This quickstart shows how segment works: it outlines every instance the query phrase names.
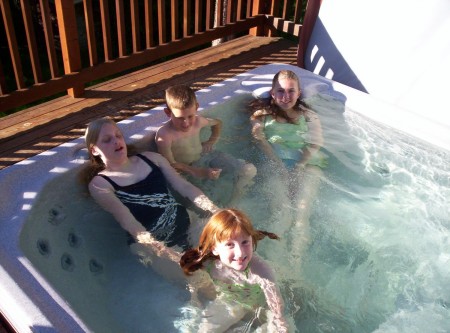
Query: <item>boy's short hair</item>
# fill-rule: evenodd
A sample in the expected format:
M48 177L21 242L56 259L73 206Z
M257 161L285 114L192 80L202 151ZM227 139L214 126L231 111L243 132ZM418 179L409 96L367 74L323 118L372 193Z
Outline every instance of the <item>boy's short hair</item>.
M197 104L196 96L194 92L190 87L183 85L176 85L166 89L165 94L166 103L168 108L170 109L174 108L179 109L184 109L192 106L193 105Z

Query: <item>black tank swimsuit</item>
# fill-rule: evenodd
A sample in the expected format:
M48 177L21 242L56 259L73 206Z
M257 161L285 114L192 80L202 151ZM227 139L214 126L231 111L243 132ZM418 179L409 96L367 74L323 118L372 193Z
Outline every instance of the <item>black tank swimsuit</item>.
M158 166L141 154L136 155L147 163L152 169L146 178L134 184L125 186L120 186L107 176L99 174L105 179L114 187L116 195L119 199L130 211L133 215L157 240L165 242L168 247L178 245L184 250L190 247L187 233L190 222L188 214L185 207L177 203L171 194L168 189L166 180Z

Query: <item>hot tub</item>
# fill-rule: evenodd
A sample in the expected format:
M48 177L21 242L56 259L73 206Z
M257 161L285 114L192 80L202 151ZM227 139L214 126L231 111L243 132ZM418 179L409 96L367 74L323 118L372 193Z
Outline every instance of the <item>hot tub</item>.
M3 198L0 204L0 280L0 309L19 332L32 332L138 331L154 322L158 329L175 329L171 323L178 320L188 296L183 288L175 288L133 259L125 245L123 232L112 219L92 202L76 179L77 170L84 164L83 139L79 138L0 171ZM364 136L367 131L361 124L376 124L379 139L392 132L403 141L417 141L424 151L430 151L435 163L448 163L450 147L450 130L437 119L429 119L385 103L368 95L290 65L272 64L236 76L197 92L201 111L225 105L221 113L225 121L234 122L231 136L239 132L249 133L249 126L238 127L239 117L230 118L223 113L234 106L232 100L241 101L267 91L274 74L281 69L291 69L300 76L305 96L313 101L316 95L338 101L338 107L332 110L317 110L325 127L326 151L341 164L324 179L324 184L332 184L315 206L323 205L323 212L345 205L341 213L324 215L317 208L312 218L314 240L304 265L309 272L299 272L295 286L303 290L298 294L316 299L315 307L332 308L323 320L323 327L341 323L340 327L372 332L379 327L400 327L413 318L419 322L430 314L442 317L435 325L436 329L448 323L450 298L443 283L450 278L450 259L448 207L439 212L435 205L428 210L423 223L434 230L440 228L440 234L431 233L422 241L431 242L434 236L439 250L419 259L404 254L399 264L414 266L418 270L428 268L434 279L423 277L423 272L401 279L402 271L391 280L387 275L374 280L369 271L388 253L375 246L379 239L368 234L377 232L374 221L358 224L358 218L365 222L364 207L356 210L340 200L347 197L356 202L364 198L386 204L384 188L396 186L397 178L412 182L416 180L397 171L398 165L392 166L386 156L382 162L372 160L380 153L371 152L376 143L358 157L358 168L377 175L343 191L339 180L341 169L347 166L351 175L354 165L345 165L352 153L340 142L334 140L334 130L344 130L357 122L357 129L348 132L355 137ZM129 143L149 137L167 118L160 106L119 123ZM286 295L288 309L299 330L320 326L320 319L314 320L293 306L299 295L291 297ZM368 302L371 288L382 289L382 282L391 283L400 283L399 289L408 289L403 293L395 289L382 306ZM430 176L436 180L436 185L445 197L450 186L448 165L441 172ZM403 244L402 250L394 250L395 256L402 256L403 251L408 252L409 240L399 239L406 229L404 225L383 248ZM376 312L365 327L359 326L358 318L367 318L358 311L364 311L364 301L368 312ZM154 296L147 301L136 305L132 296L141 292ZM342 224L342 219L353 212L354 230ZM333 231L325 240L321 222L325 219ZM383 213L374 217L381 220L390 216L384 211L390 207L382 204L379 208ZM349 274L359 282L352 286L360 289L346 292L350 282ZM409 284L404 281L422 276L427 286L421 286L419 281ZM339 192L332 203L325 201L332 191ZM248 209L259 208L260 203L249 200ZM381 228L387 235L391 226L395 231L397 226L385 224ZM418 293L424 299L422 304L417 295L411 301L407 295ZM142 317L148 318L141 326L132 324ZM373 188L361 195L357 187ZM410 236L419 236L423 231L417 228ZM436 261L431 269L426 265L433 257ZM324 243L331 243L334 248L323 250ZM328 299L334 306L324 306L324 299ZM263 252L270 258L270 249L262 248ZM312 314L314 307L301 306ZM392 215L402 215L401 211L391 211ZM325 268L331 265L336 268L327 272ZM329 289L342 291L335 295ZM141 277L133 279L133 271ZM240 142L238 148L249 144ZM397 204L390 208L398 210ZM286 287L290 292L296 288ZM318 285L312 283L316 278Z

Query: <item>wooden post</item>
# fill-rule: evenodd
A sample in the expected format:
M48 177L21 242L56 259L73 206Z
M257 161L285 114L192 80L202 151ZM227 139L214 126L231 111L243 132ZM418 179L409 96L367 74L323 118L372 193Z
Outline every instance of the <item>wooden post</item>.
M75 11L74 2L73 0L55 0L56 11L63 59L65 75L78 72L81 70L81 60ZM75 97L81 96L84 92L84 84L81 83L67 90L68 95Z
M254 2L253 0L252 11L252 16L255 16L259 14L265 14L267 0L255 0ZM252 28L250 29L249 34L255 36L264 36L265 31L264 26L257 26L259 27ZM272 2L273 1L278 1L276 0L271 0L271 4Z
M308 0L308 1L302 27L299 36L299 42L297 54L297 65L302 68L306 65L304 59L306 51L316 20L318 16L322 0Z

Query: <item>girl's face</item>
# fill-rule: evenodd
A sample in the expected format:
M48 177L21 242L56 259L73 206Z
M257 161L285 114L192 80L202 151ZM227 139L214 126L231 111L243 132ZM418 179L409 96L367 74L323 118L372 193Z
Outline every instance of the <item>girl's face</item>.
M253 242L251 236L243 232L239 234L235 234L229 239L221 242L217 242L213 250L213 254L219 256L222 263L226 266L239 271L244 271L247 267L252 258L253 252Z
M122 134L120 130L117 126L112 124L107 123L102 126L100 131L99 136L96 143L92 148L92 154L95 156L100 156L104 162L111 160L119 160L125 156L127 156L127 150L125 141Z
M301 93L299 86L296 80L287 78L280 78L275 84L271 91L271 95L277 105L284 110L288 110L294 107Z

